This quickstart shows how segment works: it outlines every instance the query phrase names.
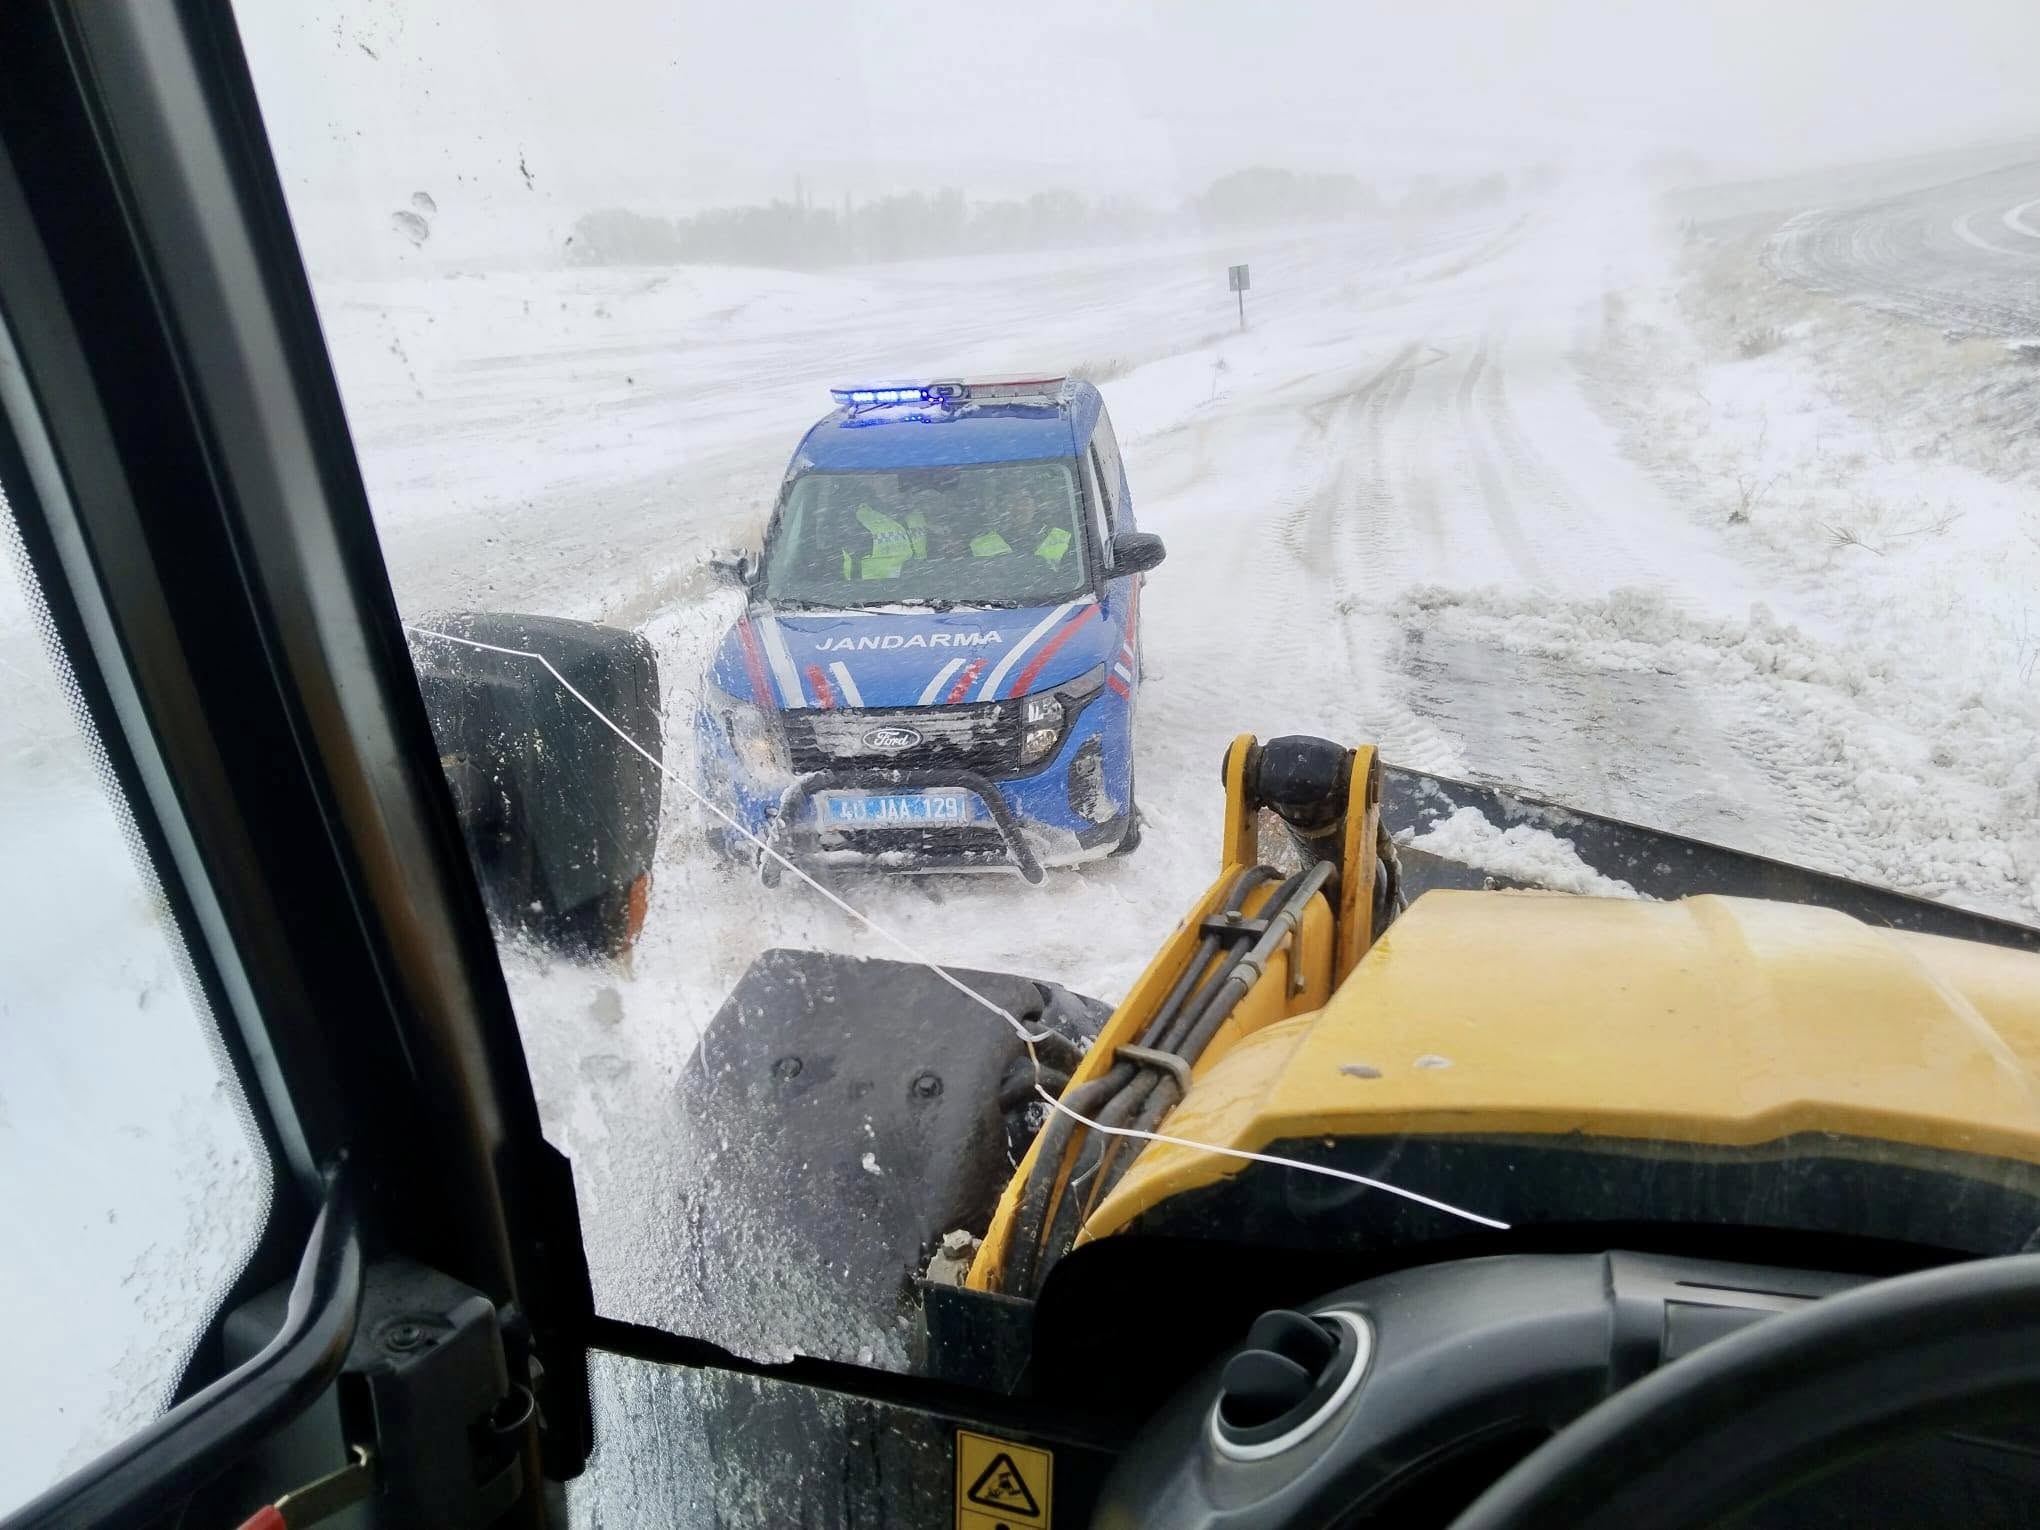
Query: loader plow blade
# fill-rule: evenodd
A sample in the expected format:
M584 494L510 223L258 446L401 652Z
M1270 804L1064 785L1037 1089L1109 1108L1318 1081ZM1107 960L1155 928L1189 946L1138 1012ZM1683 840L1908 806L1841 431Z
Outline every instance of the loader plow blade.
M1554 804L1501 785L1472 783L1388 764L1383 771L1382 815L1385 826L1398 841L1424 834L1466 807L1474 809L1499 831L1522 825L1543 830L1568 844L1587 868L1626 883L1643 897L1664 900L1712 893L1834 908L1868 924L2040 951L2040 929L1692 838ZM1446 858L1406 849L1402 854L1404 887L1410 900L1429 888L1536 885Z

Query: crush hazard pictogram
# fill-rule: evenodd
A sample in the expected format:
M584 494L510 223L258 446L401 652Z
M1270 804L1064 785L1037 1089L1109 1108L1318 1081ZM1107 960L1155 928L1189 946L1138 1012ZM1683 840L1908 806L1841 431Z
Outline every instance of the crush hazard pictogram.
M1051 1452L961 1430L957 1434L957 1524L960 1530L1047 1530L1051 1515L1052 1459Z
M1000 1452L971 1486L966 1496L969 1502L985 1507L1031 1517L1038 1516L1039 1506L1022 1478L1018 1467L1009 1453Z

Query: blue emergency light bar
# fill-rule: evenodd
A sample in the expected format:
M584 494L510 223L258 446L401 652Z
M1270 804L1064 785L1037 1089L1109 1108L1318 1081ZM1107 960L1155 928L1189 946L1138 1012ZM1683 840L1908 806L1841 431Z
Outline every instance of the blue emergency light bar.
M956 403L974 399L982 400L1054 397L1067 381L1063 376L1046 377L916 382L887 382L831 388L831 393L839 404L853 408L904 403Z
M889 383L832 388L832 396L841 404L853 407L892 404L941 402L968 397L961 382Z

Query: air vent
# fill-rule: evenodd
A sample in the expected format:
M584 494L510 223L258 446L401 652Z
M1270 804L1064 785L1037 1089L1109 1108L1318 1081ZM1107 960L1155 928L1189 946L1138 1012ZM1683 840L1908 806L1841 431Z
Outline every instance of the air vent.
M1263 1460L1292 1448L1313 1433L1353 1392L1366 1370L1371 1350L1371 1328L1359 1315L1338 1310L1316 1315L1278 1309L1263 1314L1250 1329L1245 1346L1225 1367L1211 1421L1212 1441L1222 1456L1241 1461Z

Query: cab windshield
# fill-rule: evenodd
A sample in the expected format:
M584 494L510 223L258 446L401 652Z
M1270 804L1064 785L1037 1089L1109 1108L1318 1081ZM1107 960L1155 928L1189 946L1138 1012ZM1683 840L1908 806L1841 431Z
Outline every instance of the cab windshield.
M869 472L809 472L793 482L764 558L764 594L772 603L837 608L900 604L1022 606L1064 601L1087 588L1088 570L1075 478L1068 461L1030 462Z
M1884 1129L1898 1059L2004 1086L1938 1118L1974 1147L2021 1103L2040 1045L1922 966L1898 987L1837 934L1820 970L1892 988L1876 1053L1867 1000L1820 1018L1723 916L1695 915L1690 948L1655 947L1653 900L1719 889L1699 868L1741 852L1793 900L1821 873L2030 924L2040 915L2040 158L2031 137L2040 5L1952 0L1927 28L1861 25L1862 5L1304 5L1257 29L1208 6L546 5L321 0L235 7L386 563L490 914L548 1138L570 1158L598 1313L746 1356L928 1370L925 1287L977 1239L1051 1108L1008 1063L1055 1020L1069 1046L1126 999L1219 865L1220 765L1239 736L1379 743L1395 853L1437 872L1381 955L1401 964L1429 922L1490 885L1511 933L1543 918L1624 923L1686 1020L1647 1010L1609 946L1531 971L1440 940L1445 978L1325 1062L1358 1172L1544 1237L1660 1224L1679 1240L1803 1221L1925 1246L1929 1216L1987 1203L1851 1168L1925 1150L1811 1126L1788 1149L1760 1139L1807 1099ZM1213 1229L1224 1239L1384 1260L1434 1230L1388 1194L1324 1173ZM0 1133L64 1096L21 1056L37 988L155 970L43 939L41 873L17 878L15 988L0 996ZM10 852L58 822L49 861L106 881L44 787L62 715L11 702L10 664L36 626L0 607L0 802ZM1051 422L1034 393L973 405L997 430L879 410L808 440L851 378L1063 380ZM1551 1033L1525 1064L1569 1091L1546 1139L1522 1131L1518 1015L1534 1005ZM1205 1147L1213 1187L1247 1179L1182 1103L1125 1121ZM1134 1149L1121 1137L1064 1219L1032 1240L1062 1250ZM1447 1176L1426 1121L1480 1135L1478 1168ZM2040 1207L2040 1148L1973 1171L2011 1187ZM173 1271L226 1235L194 1213L189 1239L149 1233ZM175 1332L168 1284L135 1310L134 1345ZM604 1422L675 1439L672 1418L631 1395ZM181 1166L188 1160L80 1117L78 1137ZM1821 1200L1806 1164L1823 1155L1862 1188ZM105 1022L161 1012L138 975ZM1581 1100L1626 1133L1583 1142ZM107 1361L98 1392L130 1396L132 1371ZM960 1121L982 1166L926 1124ZM674 1519L605 1505L600 1523ZM1787 908L1794 941L1830 927Z

